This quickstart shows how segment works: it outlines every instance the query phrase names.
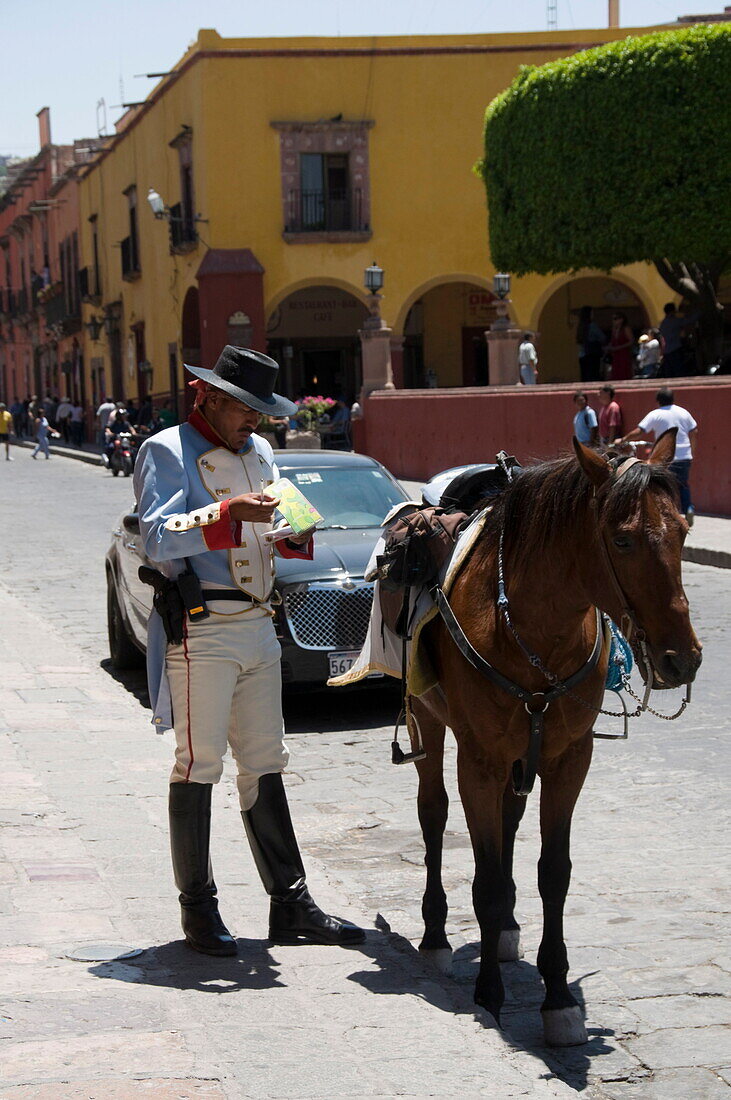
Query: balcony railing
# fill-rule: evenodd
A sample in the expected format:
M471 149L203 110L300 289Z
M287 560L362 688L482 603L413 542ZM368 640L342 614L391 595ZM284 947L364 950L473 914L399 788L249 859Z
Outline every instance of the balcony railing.
M126 280L133 280L139 277L141 270L137 246L137 240L133 237L129 236L121 241L121 250L122 278Z
M63 286L59 292L44 301L42 305L44 313L46 328L58 326L64 335L70 335L79 330L81 326L80 310L78 306L78 301L72 301Z
M289 192L286 215L285 232L295 233L322 232L366 232L369 228L363 217L362 191L358 189L353 190L347 189L326 191L295 189Z
M29 294L25 287L13 292L13 308L11 311L12 316L18 317L28 315L29 311Z
M170 246L171 252L190 251L197 243L198 237L193 219L189 212L183 206L181 202L170 207L169 216Z
M97 304L101 297L101 288L98 269L95 266L91 265L78 270L79 293L82 301Z

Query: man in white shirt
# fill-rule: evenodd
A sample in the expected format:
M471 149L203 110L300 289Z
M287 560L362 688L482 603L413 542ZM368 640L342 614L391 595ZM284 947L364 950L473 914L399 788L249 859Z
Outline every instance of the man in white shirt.
M648 434L654 434L655 441L666 431L672 428L678 428L674 460L668 468L675 474L679 486L681 511L691 527L693 523L694 514L689 485L690 472L697 436L697 424L692 415L684 408L675 404L673 391L667 388L661 388L657 393L656 397L658 408L650 412L640 421L639 425L620 440L614 441L618 443L642 438Z
M520 374L520 382L527 385L537 384L537 369L538 359L536 349L532 341L532 333L524 333L523 338L518 350L518 359Z
M96 412L96 417L99 430L98 437L99 446L105 446L105 431L109 418L116 408L116 403L106 396Z

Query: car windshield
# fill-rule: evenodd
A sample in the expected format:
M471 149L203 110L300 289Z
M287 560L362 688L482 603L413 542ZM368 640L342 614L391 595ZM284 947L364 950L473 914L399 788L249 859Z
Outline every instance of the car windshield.
M379 526L392 506L407 498L399 488L382 470L376 467L351 467L287 468L285 463L280 463L280 474L289 478L323 516L321 527L343 526L350 528L366 528Z

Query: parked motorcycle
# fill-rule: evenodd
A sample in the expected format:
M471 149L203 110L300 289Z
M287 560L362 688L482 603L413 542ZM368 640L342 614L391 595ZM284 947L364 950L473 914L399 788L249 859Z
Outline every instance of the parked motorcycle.
M118 476L120 472L126 477L130 476L133 471L137 448L134 438L130 433L122 432L114 440L114 445L108 460L110 469L114 477Z

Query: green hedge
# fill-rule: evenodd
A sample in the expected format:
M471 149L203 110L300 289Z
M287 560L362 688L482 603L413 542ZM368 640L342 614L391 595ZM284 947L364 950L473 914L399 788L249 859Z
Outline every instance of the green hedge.
M731 25L699 26L617 41L538 67L523 67L508 89L489 104L485 122L485 159L477 166L487 188L492 260L497 267L519 274L565 271L587 266L602 268L661 257L674 261L719 262L731 255Z

